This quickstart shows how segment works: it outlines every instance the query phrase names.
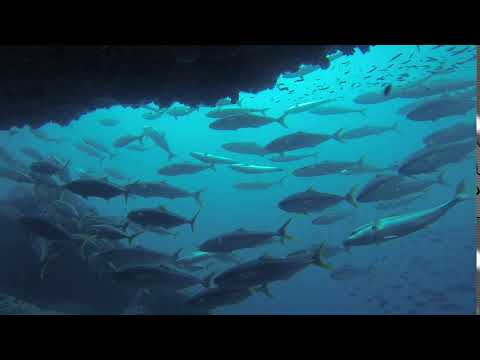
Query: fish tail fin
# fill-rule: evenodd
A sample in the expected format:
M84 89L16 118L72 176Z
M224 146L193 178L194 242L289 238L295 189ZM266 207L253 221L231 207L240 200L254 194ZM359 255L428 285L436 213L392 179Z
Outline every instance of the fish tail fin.
M143 146L143 142L145 135L144 131L143 133L138 136L138 140Z
M348 194L345 195L345 200L350 203L353 207L358 207L357 195L358 189L358 185L354 185L351 189Z
M289 234L287 232L287 228L290 223L292 220L292 218L291 218L287 220L277 231L278 236L281 238L282 244L284 244L285 245L287 240L291 240L294 238Z
M190 221L190 224L192 232L194 232L194 225L198 216L200 212L200 208Z
M276 120L282 127L287 128L289 127L287 126L285 121L286 115L287 114L284 114L281 116Z
M366 163L367 155L365 154L361 156L357 163L359 168L362 169L364 169Z
M211 163L210 167L209 165L209 169L211 169L211 170L216 172L216 168L214 163Z
M180 258L180 255L183 250L183 248L181 248L175 252L173 256L175 264L176 263L177 263Z
M107 264L109 267L113 272L116 272L120 269L111 262L108 262Z
M343 137L344 129L342 128L338 130L332 135L332 138L339 142L344 143L346 142L344 138Z
M283 176L277 183L281 185L285 184L284 183L284 180L289 176L287 175Z
M59 254L52 254L48 256L47 256L41 264L40 275L40 279L44 281L46 269L48 264L53 260L58 257L59 257Z
M391 130L397 133L397 134L401 134L401 133L398 126L398 122L396 122L391 126Z
M268 284L266 283L254 289L255 292L261 292L271 299L273 299L274 298L268 287Z
M360 109L358 112L364 117L366 117L366 110L368 109L363 108L365 109Z
M169 152L168 155L168 161L171 161L175 156L176 158L176 154L175 154L171 152Z
M96 235L91 235L93 236L83 236L84 240L81 245L80 248L80 254L82 258L82 259L86 260L87 258L86 254L85 253L85 248L87 243L95 239L96 237Z
M70 160L66 161L66 162L62 168L62 171L64 171L69 165L71 161L72 160Z
M129 244L130 245L131 245L134 239L140 235L144 233L143 229L142 231L140 231L127 237Z
M212 281L214 277L216 274L217 273L213 272L208 275L202 280L202 285L206 288L210 288L212 284Z
M438 184L446 186L449 186L449 184L445 181L444 174L445 176L444 172L442 172L438 174L437 179Z
M467 191L466 188L466 183L464 178L463 180L459 182L456 188L456 191L455 196L453 201L455 201L457 202L466 200L470 198L470 196Z
M323 257L325 250L325 242L324 242L320 245L319 249L316 250L313 256L313 263L318 266L325 269L330 270L333 268L332 266L324 262Z
M203 207L203 203L201 198L201 194L203 193L208 189L206 188L199 190L193 193L193 197L200 207Z

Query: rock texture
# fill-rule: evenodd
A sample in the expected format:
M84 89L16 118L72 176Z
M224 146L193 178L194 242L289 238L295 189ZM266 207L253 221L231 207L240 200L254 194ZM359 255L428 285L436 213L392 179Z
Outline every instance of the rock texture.
M137 107L152 101L161 106L168 106L175 100L191 106L200 105L214 105L218 99L229 96L236 101L239 91L256 92L272 87L281 72L295 72L300 64L320 64L324 69L330 65L326 55L341 49L345 54L352 54L356 47L365 52L370 47L361 45L297 46L272 45L268 46L146 46L47 47L0 47L0 129L4 130L14 126L20 127L27 124L36 128L49 121L65 124L96 108L118 104Z

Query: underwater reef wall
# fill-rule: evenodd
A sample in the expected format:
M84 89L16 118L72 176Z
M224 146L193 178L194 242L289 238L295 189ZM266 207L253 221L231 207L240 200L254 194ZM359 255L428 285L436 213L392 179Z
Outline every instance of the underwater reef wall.
M338 50L349 56L358 48L363 52L368 51L369 45L308 45L259 45L255 46L66 46L62 47L42 46L0 47L0 129L4 130L16 126L28 125L35 129L50 121L65 125L82 115L101 107L116 105L137 107L154 101L160 106L167 106L176 101L192 106L202 105L213 106L218 99L229 96L236 102L239 91L256 92L273 87L278 76L283 72L295 72L300 64L310 64L328 68L329 62L326 56Z

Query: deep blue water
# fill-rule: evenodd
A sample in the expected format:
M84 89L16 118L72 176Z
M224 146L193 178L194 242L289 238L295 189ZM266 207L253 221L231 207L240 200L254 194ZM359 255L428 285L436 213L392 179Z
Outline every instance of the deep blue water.
M278 117L289 107L297 103L338 97L336 106L367 109L365 114L315 115L306 112L287 116L288 129L272 124L256 129L242 129L234 131L214 131L207 126L214 120L204 116L211 108L205 107L177 119L165 114L159 120L145 120L141 116L149 110L116 106L87 114L63 127L51 123L41 128L53 137L64 137L70 140L57 145L35 138L26 127L14 136L5 131L0 133L1 144L27 164L31 161L18 150L27 144L45 154L51 154L72 162L70 168L75 178L79 169L94 169L103 175L103 169L99 161L78 151L72 144L81 141L82 136L91 136L108 145L123 134L140 134L145 126L153 126L164 133L173 152L178 155L173 161L196 161L188 154L193 151L207 152L237 159L241 162L282 167L287 173L316 161L311 158L289 163L271 163L266 158L229 153L220 147L227 142L254 141L263 145L280 136L297 131L308 131L330 134L341 128L350 129L367 125L390 125L398 121L400 133L390 132L343 143L328 141L313 149L302 149L291 154L305 154L318 151L318 160L356 160L365 154L372 165L387 166L423 147L422 137L458 122L475 122L475 109L462 116L449 116L434 122L411 121L396 111L401 107L424 99L395 99L374 105L359 105L352 101L357 95L373 91L381 91L386 84L392 84L394 89L422 78L439 65L446 68L473 56L475 47L456 56L447 51L448 45L434 50L429 46L377 46L367 53L336 58L328 70L319 70L305 76L304 80L279 78L278 82L292 90L291 94L276 88L254 94L240 93L243 107L268 108L267 115ZM438 313L472 314L475 310L475 204L473 197L455 207L428 229L383 244L355 248L349 253L330 259L335 268L347 264L365 268L378 261L373 276L347 280L333 280L325 270L312 265L288 281L272 283L270 287L274 300L258 292L240 304L217 309L215 314L375 314ZM311 178L288 177L283 186L276 186L264 191L237 191L232 186L241 181L273 181L282 177L282 173L255 175L240 174L220 164L216 170L169 178L158 175L157 170L168 163L167 154L146 138L145 144L152 148L144 152L114 149L120 155L111 160L105 160L104 167L117 169L128 177L144 180L162 180L193 191L208 187L203 198L204 205L193 233L188 225L177 228L179 235L176 239L146 233L139 238L139 244L170 253L183 247L185 253L195 250L199 244L212 237L238 228L275 230L291 216L279 209L276 204L286 196L313 186L318 191L344 195L355 185L364 185L373 175L333 175ZM327 240L330 245L340 245L355 227L392 213L375 210L374 203L361 203L353 218L325 227L315 226L310 223L319 214L295 215L288 231L296 238L284 246L276 244L238 252L243 260L252 259L266 253L280 256ZM461 162L448 165L444 168L449 188L434 185L422 199L405 209L395 210L394 214L433 207L451 199L460 180L465 179L472 193L475 182L475 160L472 156ZM197 206L191 198L170 200L131 197L126 206L122 196L108 201L92 198L88 200L102 214L123 216L131 209L162 205L189 218L196 212ZM476 79L475 61L470 61L456 66L455 72L437 76L442 79ZM457 305L453 311L418 294L424 289L442 292L448 299L445 303ZM16 184L1 178L0 196L5 196ZM118 119L121 123L115 127L102 127L98 121L104 118ZM471 285L471 290L457 291L452 287L459 285ZM408 74L402 83L395 79L403 72ZM416 266L412 263L420 260L428 265ZM397 64L384 72L379 71L393 63ZM391 62L391 58L400 53L401 57ZM344 202L340 207L347 209L351 206ZM412 53L411 62L402 64ZM383 74L387 80L376 81ZM374 64L376 71L367 74ZM431 66L413 68L406 65ZM327 90L312 90L329 86Z

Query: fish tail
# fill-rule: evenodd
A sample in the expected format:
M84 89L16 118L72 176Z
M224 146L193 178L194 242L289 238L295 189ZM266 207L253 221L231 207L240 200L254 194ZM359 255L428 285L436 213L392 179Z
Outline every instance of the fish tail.
M142 231L140 231L127 237L129 242L129 244L130 246L132 242L135 238L144 233L143 229Z
M467 192L465 179L464 179L458 183L456 190L455 196L453 200L453 201L458 202L466 200L470 198L471 197L468 192Z
M334 268L330 265L324 262L323 258L325 246L325 242L324 242L320 245L319 249L316 250L313 256L313 263L318 266L325 269L330 270Z
M202 285L206 288L210 288L212 284L212 281L214 277L216 274L217 273L213 272L208 275L202 280Z
M193 193L193 197L200 207L203 207L203 203L201 198L201 194L203 193L208 189L206 188L199 190Z
M365 113L367 109L361 109L358 111L362 116L366 117L366 113Z
M91 235L93 236L84 236L84 241L83 241L81 246L80 247L80 252L82 259L86 260L87 258L86 254L85 253L85 248L87 243L95 239L96 237L96 235Z
M285 245L287 240L292 240L293 238L294 237L287 233L287 228L290 223L292 220L292 218L291 218L287 220L277 231L278 236L280 237L283 245Z
M449 184L445 181L444 174L445 176L444 172L442 172L438 174L437 179L438 184L446 186L449 186Z
M289 176L287 175L283 176L277 183L281 185L285 184L284 183L284 180Z
M67 168L71 161L72 160L68 160L64 165L62 168L62 172L63 171Z
M216 172L216 168L214 163L211 163L211 165L209 167L211 170Z
M287 113L286 115L285 113L276 120L282 127L287 128L288 128L288 127L285 122L285 120Z
M345 200L355 207L358 207L357 195L358 189L358 185L354 185L351 189L348 194L345 195Z
M116 272L120 269L111 262L108 262L107 264L113 272Z
M168 155L168 161L171 161L175 156L176 158L176 154L175 154L171 152L169 152Z
M145 133L144 132L138 136L138 140L143 146L143 140L145 136Z
M175 252L173 256L175 264L176 263L177 263L180 258L180 255L183 250L183 248L181 248Z
M361 156L357 163L358 163L358 165L360 169L364 169L366 163L367 155L365 154Z
M344 130L345 129L341 128L332 135L332 138L339 142L344 143L346 142L344 138L343 137Z
M190 221L191 229L193 233L194 231L194 225L199 214L201 209L200 208Z
M274 298L268 287L268 284L266 283L258 287L253 289L254 292L261 292L271 299L273 299Z

